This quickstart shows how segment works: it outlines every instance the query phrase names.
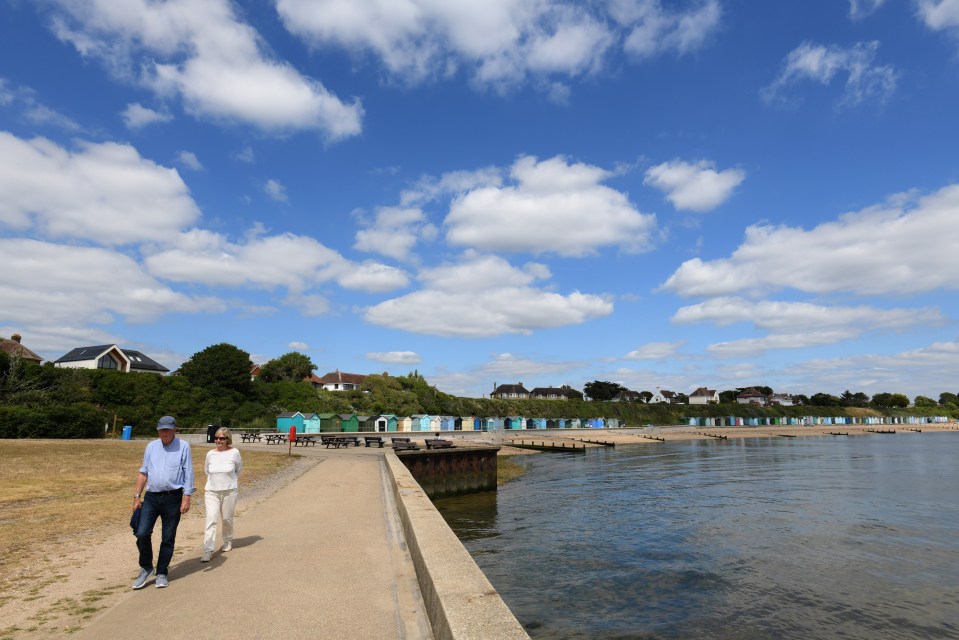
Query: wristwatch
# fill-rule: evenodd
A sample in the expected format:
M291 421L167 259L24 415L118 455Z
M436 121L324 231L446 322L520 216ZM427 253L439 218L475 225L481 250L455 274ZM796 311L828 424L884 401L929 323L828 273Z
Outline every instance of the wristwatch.
M135 493L137 494L134 494L134 499L138 499L140 498L140 494L139 493Z

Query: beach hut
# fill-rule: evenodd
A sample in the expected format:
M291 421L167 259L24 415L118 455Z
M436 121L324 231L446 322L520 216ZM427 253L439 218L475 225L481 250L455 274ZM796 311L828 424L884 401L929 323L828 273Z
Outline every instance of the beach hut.
M624 425L619 418L611 418L607 420L606 426L609 428L618 428Z
M413 422L412 418L408 416L404 416L400 417L398 415L397 420L397 432L409 432L413 430Z
M354 412L350 414L338 414L339 420L340 418L341 431L354 433L359 431L359 421L357 416Z
M296 432L299 433L303 432L304 421L304 417L302 413L298 411L296 412L286 412L280 413L277 417L277 431L286 433L289 432L291 426L296 428Z
M544 418L535 418L531 420L533 424L532 428L539 429L547 429L547 420Z
M376 416L362 415L358 415L356 416L358 423L360 432L375 432L376 430L375 422Z
M523 417L517 416L509 416L504 419L503 428L512 430L517 429L522 429L525 421Z
M502 418L496 417L484 417L480 419L480 429L478 430L485 431L496 430L505 428L504 421Z
M304 423L302 433L320 433L320 418L318 413L311 413L304 415Z
M374 418L375 430L377 432L397 431L397 416L390 414L380 414Z
M329 413L318 414L320 419L320 427L321 433L338 432L338 418L335 414Z
M474 423L475 417L471 416L460 416L454 418L453 425L453 431L470 431L474 430Z
M430 431L430 416L425 414L418 414L416 415L410 416L411 424L411 431L418 432L426 432Z
M440 416L440 431L456 431L456 419L452 416Z

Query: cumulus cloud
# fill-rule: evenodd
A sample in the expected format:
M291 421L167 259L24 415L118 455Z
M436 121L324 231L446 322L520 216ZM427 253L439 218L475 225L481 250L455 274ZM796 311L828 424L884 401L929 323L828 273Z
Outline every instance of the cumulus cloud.
M371 293L380 293L392 291L408 286L409 278L405 272L395 267L374 262L366 262L359 265L355 265L343 269L337 279L338 284L344 288L364 291Z
M413 248L421 239L433 239L436 234L436 227L429 222L421 209L414 207L380 207L372 220L366 221L366 228L361 229L356 233L354 248L361 251L377 253L399 260L408 259Z
M667 51L688 52L700 47L719 22L719 0L702 0L686 12L666 12L658 0L618 1L611 6L564 1L530 2L523 0L461 0L455 3L419 0L385 3L380 0L277 0L277 9L287 29L319 48L334 44L355 52L372 52L392 75L409 83L449 76L464 68L478 87L504 89L530 78L575 77L592 73L602 68L608 53L624 39L627 52L644 57ZM533 86L543 87L551 96L557 96L556 83L536 81Z
M285 188L278 180L272 179L268 179L264 185L264 191L274 200L278 202L283 202L285 203L289 201Z
M309 346L306 342L294 341L289 343L288 344L288 348L297 351L301 352L309 350Z
M177 156L177 162L183 166L195 171L202 171L204 168L194 153L187 151L180 151Z
M0 77L0 106L13 106L19 109L21 118L36 126L57 128L69 132L78 132L83 129L75 120L44 104L38 100L36 91L29 87L20 85L15 87L7 82L5 78Z
M421 363L422 359L420 355L412 351L394 351L392 352L366 352L366 358L368 359L388 364L393 364L412 365Z
M139 129L152 124L167 122L172 120L173 116L167 112L163 112L154 110L137 103L130 103L124 110L121 115L125 125L128 129Z
M245 122L267 131L318 130L332 140L355 135L361 131L362 108L358 101L344 102L328 91L319 81L302 75L288 63L271 58L258 33L247 24L240 21L228 0L173 0L162 3L135 0L131 2L54 0L53 30L58 38L73 45L82 55L101 59L116 76L152 89L161 97L178 96L188 112L198 118Z
M686 342L681 340L673 342L650 342L626 354L625 359L632 360L663 360L676 357L678 351Z
M873 13L885 3L885 0L849 0L849 15L852 20L858 20L867 17Z
M918 10L920 18L927 27L935 31L948 31L959 32L959 0L918 0Z
M227 305L215 298L189 295L173 290L150 275L131 257L106 248L80 247L20 238L0 238L0 253L3 257L3 267L0 271L0 300L4 300L3 319L29 326L81 326L85 324L107 324L120 316L129 322L146 322L158 319L165 313L195 313L224 311Z
M639 212L629 201L625 194L601 183L613 174L606 170L582 163L571 163L559 156L541 161L531 156L522 156L510 168L511 183L503 186L484 186L469 191L454 199L445 222L448 243L487 251L521 252L579 257L592 254L604 246L617 246L629 253L648 249L651 244L649 234L655 222L655 216Z
M868 101L884 103L895 90L899 74L892 66L873 64L880 44L876 41L859 43L849 48L821 45L805 42L788 54L781 71L775 80L761 91L761 97L768 103L788 101L788 89L805 80L827 85L840 75L845 73L846 81L843 95L838 105L842 107L853 107Z
M676 209L703 212L716 208L727 200L732 195L733 191L745 178L745 172L737 169L728 169L717 172L714 163L704 160L692 164L677 159L651 167L646 173L644 183L663 191Z
M123 144L78 142L74 150L65 149L45 138L23 140L0 130L0 190L4 195L0 200L0 224L22 232L36 230L51 236L94 240L107 245L169 240L176 236L181 228L194 222L199 216L199 211L183 181L175 170L162 167L141 157L134 147Z
M882 309L867 305L851 306L826 306L803 302L763 301L757 302L735 297L713 299L702 303L680 308L672 318L676 324L709 323L725 326L737 323L748 323L767 334L762 337L723 342L710 345L706 350L712 355L723 357L755 356L769 350L780 349L797 349L839 342L856 338L870 331L899 331L923 324L940 324L944 319L936 308L902 308Z
M719 0L701 0L685 11L672 11L664 9L660 0L613 0L610 4L610 13L627 31L623 47L627 53L644 58L671 51L683 55L700 48L718 28L722 15L722 9Z
M365 317L368 322L420 334L465 337L487 337L505 334L531 334L534 330L580 323L611 314L614 305L605 297L574 292L564 295L534 287L535 282L549 277L549 271L541 265L530 264L521 269L514 267L501 258L490 256L473 256L463 262L424 270L418 277L424 286L421 290L382 302L365 310Z
M728 258L706 261L697 258L686 261L667 279L661 288L686 296L723 296L739 294L756 294L789 289L815 294L845 292L861 295L910 295L942 289L955 290L959 284L954 276L959 270L959 227L953 223L959 216L959 185L951 185L916 200L905 197L894 198L889 204L843 215L838 220L821 224L810 230L783 226L756 225L747 228L745 241Z

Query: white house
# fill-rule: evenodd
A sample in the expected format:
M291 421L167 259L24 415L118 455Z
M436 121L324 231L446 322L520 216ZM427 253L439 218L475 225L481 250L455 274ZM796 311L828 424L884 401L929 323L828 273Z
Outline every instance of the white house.
M319 387L331 391L359 390L363 381L366 379L366 375L341 372L337 368L334 372L328 373L322 377L312 375L308 380L312 383L314 387Z
M720 400L718 392L715 390L710 390L704 387L700 387L693 392L688 397L688 403L691 405L695 405L718 404Z
M657 388L656 392L652 396L649 401L650 404L656 403L679 404L679 399L676 393L674 392Z
M748 388L736 395L736 402L740 404L758 404L764 406L768 404L768 397L757 389L753 388Z

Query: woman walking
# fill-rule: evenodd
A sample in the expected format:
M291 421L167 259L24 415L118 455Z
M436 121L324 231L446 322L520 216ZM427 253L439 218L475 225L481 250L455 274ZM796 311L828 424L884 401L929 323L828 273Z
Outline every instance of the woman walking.
M206 522L205 527L204 551L201 562L209 562L216 545L217 521L222 516L222 551L226 552L231 550L234 530L234 514L238 493L238 477L242 469L242 461L239 451L232 446L232 435L229 429L222 427L216 431L214 438L216 448L208 452L205 461L204 468L207 478L205 489Z

